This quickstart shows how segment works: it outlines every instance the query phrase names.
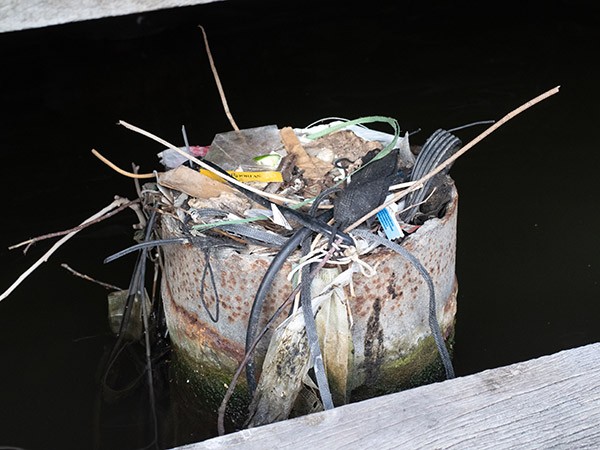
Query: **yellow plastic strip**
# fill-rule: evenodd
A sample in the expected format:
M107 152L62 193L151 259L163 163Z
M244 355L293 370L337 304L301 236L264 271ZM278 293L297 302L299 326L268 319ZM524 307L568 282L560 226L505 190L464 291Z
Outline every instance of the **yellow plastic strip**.
M247 172L227 171L230 175L239 181L244 182L283 182L283 178L281 172L275 171ZM219 176L205 169L200 169L200 173L214 179L220 181L224 181Z

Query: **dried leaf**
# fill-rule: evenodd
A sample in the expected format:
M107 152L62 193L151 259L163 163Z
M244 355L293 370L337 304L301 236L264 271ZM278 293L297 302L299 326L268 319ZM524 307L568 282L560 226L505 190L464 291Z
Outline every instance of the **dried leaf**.
M316 322L324 364L333 400L336 406L347 404L348 377L352 366L353 354L353 347L351 331L351 320L347 306L345 293L343 288L337 286L333 291L329 301L325 301L316 317Z
M263 365L261 375L249 409L248 427L258 426L287 419L303 386L304 381L311 366L310 351L305 329L302 308L298 308L295 313L283 322L275 331L272 336ZM323 302L328 301L333 292L329 291L312 299L313 310L317 310Z
M311 378L307 375L304 379L304 383L298 395L292 411L291 410L290 418L319 412L324 410L323 404L319 395L319 389Z
M309 368L310 354L302 314L294 314L280 325L273 334L263 365L261 376L250 407L250 416L247 423L248 427L258 426L287 419L299 393L302 387L302 381Z
M260 379L249 409L251 414L247 422L249 428L287 419L296 403L298 396L309 380L307 374L312 362L305 329L302 308L298 308L295 313L283 322L273 333L265 358ZM352 346L350 332L350 320L344 303L338 299L327 317L334 315L336 319L327 320L328 326L326 344L331 347L327 352L331 354L335 342L341 343L341 352L346 358L345 364L335 362L339 359L329 355L331 371L335 374L334 381L339 388L335 391L340 393L339 402L344 403L349 366L348 361L352 352ZM317 326L323 305L331 303L334 296L343 298L343 286L347 284L354 268L341 273L338 268L325 268L320 271L311 284L311 289L315 296L312 300L313 311L317 311ZM343 314L338 309L343 309Z
M193 197L206 199L216 197L225 192L231 192L232 190L229 186L213 179L185 166L180 166L172 170L158 174L158 181L160 185L183 192Z

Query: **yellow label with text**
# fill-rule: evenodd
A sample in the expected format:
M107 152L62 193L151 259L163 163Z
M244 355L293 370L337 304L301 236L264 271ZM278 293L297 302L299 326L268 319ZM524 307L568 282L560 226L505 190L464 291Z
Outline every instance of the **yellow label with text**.
M283 182L283 178L281 172L275 171L246 172L245 172L227 171L232 177L239 181L246 182ZM219 181L223 181L223 179L217 175L212 172L205 169L200 169L200 173L214 179Z

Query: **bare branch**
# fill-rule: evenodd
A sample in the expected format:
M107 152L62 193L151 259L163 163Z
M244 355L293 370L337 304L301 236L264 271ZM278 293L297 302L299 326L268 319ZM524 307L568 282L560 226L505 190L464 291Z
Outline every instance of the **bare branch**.
M207 35L203 26L199 25L203 35L206 50L211 68L220 96L223 107L232 127L236 131L240 130L233 118L230 112L225 95L212 55L209 45Z
M24 251L25 254L28 249L33 243L52 238L66 235L73 232L77 232L91 225L102 221L117 214L128 207L131 207L137 213L135 206L139 203L139 200L130 201L126 199L127 203L123 204L116 209L96 219L92 220L86 221L79 225L70 229L51 233L33 238L27 240L9 247L7 248L10 250L27 245L26 249Z
M74 274L73 275L88 281L90 281L106 288L106 289L118 291L124 290L120 288L111 284L102 282L95 279L89 276L76 271L69 266L65 262L60 266Z
M0 301L1 301L8 297L16 287L17 287L32 273L43 263L47 261L52 254L66 242L82 229L84 228L83 225L101 218L116 208L118 208L125 204L131 202L127 199L117 197L113 202L86 220L75 230L69 233L57 242L35 263L16 280L0 297Z
M361 218L346 228L343 232L348 232L354 229L371 217L391 204L397 202L411 192L416 190L423 186L425 182L450 165L474 146L501 126L522 112L534 105L559 92L560 85L538 96L505 115L502 119L495 123L468 143L452 156L433 170L418 180L414 181L413 185L405 190L393 195L390 199Z
M120 174L126 176L130 178L139 179L147 179L155 177L154 173L140 174L136 173L128 172L120 168L113 163L102 155L96 150L92 149L92 153L99 159L111 168Z

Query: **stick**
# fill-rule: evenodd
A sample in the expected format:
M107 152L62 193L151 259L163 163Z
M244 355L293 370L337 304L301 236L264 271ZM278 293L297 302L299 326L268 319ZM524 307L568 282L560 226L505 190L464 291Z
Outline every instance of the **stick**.
M106 289L118 291L123 291L123 289L108 283L102 282L91 277L87 275L81 273L73 269L65 263L60 266L74 274L73 275L83 279L97 284L106 288Z
M9 247L7 248L10 250L26 245L28 246L24 251L25 254L30 245L36 242L51 238L65 235L73 232L77 232L91 225L104 220L112 216L129 207L132 207L137 214L137 210L131 206L138 204L140 200L136 200L132 201L128 201L120 206L116 209L94 220L90 220L70 229L57 232L50 233L27 240Z
M35 263L14 282L0 297L0 301L1 301L8 297L16 287L18 287L35 269L48 260L51 255L61 246L78 232L79 232L81 228L79 228L71 232L58 241ZM113 210L129 202L129 199L117 197L113 202L94 215L84 221L81 225L83 225L93 221L103 216Z
M128 123L122 120L119 120L118 124L158 142L167 147L177 152L188 159L194 162L203 168L234 184L268 199L278 204L285 205L297 203L285 197L265 192L261 190L257 189L250 185L239 181L234 178L219 171L209 165L189 154L163 139L149 132Z
M425 182L437 174L455 161L461 156L486 137L508 121L527 109L553 95L558 93L560 86L558 86L538 96L505 115L502 119L491 126L468 143L451 157L418 180L415 181L413 185L405 190L398 193L391 197L390 200L385 202L349 226L344 231L346 233L354 229L371 217L391 204L397 202L402 198L411 192L423 186Z
M232 126L235 131L240 131L231 114L227 103L225 95L212 55L209 45L207 35L202 25L197 26L201 29L203 36L206 50L211 68L220 96L223 107L228 118Z
M134 178L133 180L136 191L138 198L142 199L142 193L141 186L139 180L140 179ZM139 174L139 166L132 162L132 169L134 174ZM152 175L154 176L154 172Z
M120 168L106 158L102 155L96 150L92 148L91 152L99 159L111 168L120 174L131 178L138 179L146 179L155 177L154 173L140 174L136 173L128 172Z

